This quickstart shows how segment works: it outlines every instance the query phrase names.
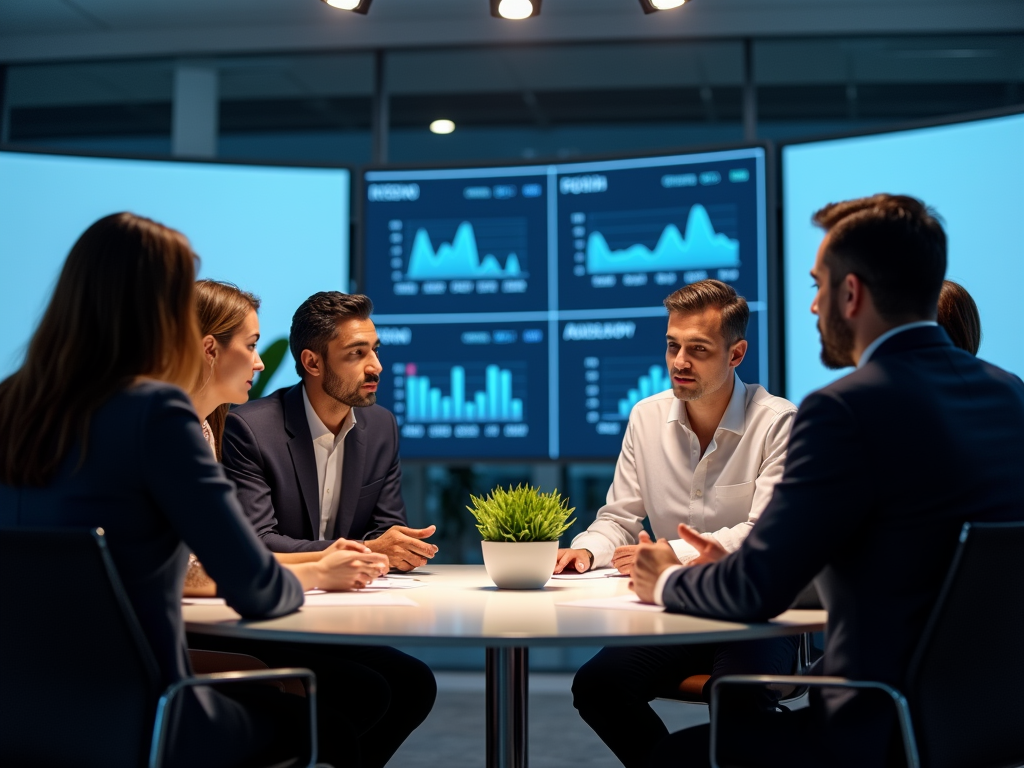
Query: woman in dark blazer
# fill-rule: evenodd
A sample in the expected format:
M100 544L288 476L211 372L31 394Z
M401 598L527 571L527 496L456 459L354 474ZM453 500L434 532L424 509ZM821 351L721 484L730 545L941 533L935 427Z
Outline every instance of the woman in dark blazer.
M190 548L199 556L229 605L247 619L266 619L293 612L303 603L303 584L283 569L254 535L205 439L191 402L179 386L189 386L198 374L200 341L192 304L197 259L184 235L147 219L120 212L91 225L72 248L21 368L0 384L0 525L38 528L103 527L115 566L167 685L189 674L180 601ZM170 765L247 765L302 747L299 700L263 686L262 690L227 694L200 688L185 701L170 746Z

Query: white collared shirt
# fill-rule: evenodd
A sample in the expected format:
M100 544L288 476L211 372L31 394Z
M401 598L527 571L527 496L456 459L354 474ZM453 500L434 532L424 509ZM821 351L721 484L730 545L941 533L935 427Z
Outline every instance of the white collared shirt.
M717 540L729 552L737 550L768 503L783 472L789 433L797 408L787 400L770 395L761 385L745 385L736 375L732 396L713 439L702 457L698 438L690 427L684 403L669 390L641 400L631 411L612 485L593 525L573 540L571 547L589 549L594 555L593 567L609 566L615 547L636 544L645 517L649 517L654 536L667 538L681 561L694 557L697 550L678 538L677 525L682 522Z
M336 436L326 427L311 405L304 387L302 393L306 416L313 443L317 471L320 506L319 540L324 540L327 531L332 530L340 502L344 456L344 441L348 433L356 423L355 408L350 409L349 413Z
M885 341L901 332L917 328L935 326L939 324L935 321L918 321L912 323L906 324L893 328L877 337L864 351L861 356L856 368L864 367L877 350Z

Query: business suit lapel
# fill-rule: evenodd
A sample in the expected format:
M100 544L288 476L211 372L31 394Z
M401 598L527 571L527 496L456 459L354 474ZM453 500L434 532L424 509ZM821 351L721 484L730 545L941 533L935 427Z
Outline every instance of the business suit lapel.
M362 487L365 461L365 424L359 420L357 412L356 422L345 439L341 497L332 534L334 538L345 537L361 538L361 534L352 531L358 504L359 494Z
M288 443L288 448L311 527L313 541L319 538L320 515L319 488L314 450L305 411L302 393L302 385L298 384L285 394L285 427L291 438Z

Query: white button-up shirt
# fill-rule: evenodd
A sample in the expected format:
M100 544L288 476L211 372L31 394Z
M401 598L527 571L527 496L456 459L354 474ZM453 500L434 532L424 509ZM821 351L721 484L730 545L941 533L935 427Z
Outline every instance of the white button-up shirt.
M338 434L334 435L324 424L313 408L303 387L302 393L306 416L313 443L318 479L320 506L319 540L324 540L326 532L332 529L340 501L344 455L344 441L348 433L355 425L355 409L350 409L349 414L343 422Z
M631 411L612 485L593 525L573 540L571 547L589 549L595 558L592 567L609 566L615 547L636 544L646 516L656 537L668 539L681 561L694 557L697 550L678 538L677 525L682 522L717 540L729 552L737 550L772 497L774 486L782 477L788 439L796 407L784 398L772 396L760 385L745 385L736 375L732 397L711 443L701 456L699 440L690 427L684 403L669 390L641 400Z

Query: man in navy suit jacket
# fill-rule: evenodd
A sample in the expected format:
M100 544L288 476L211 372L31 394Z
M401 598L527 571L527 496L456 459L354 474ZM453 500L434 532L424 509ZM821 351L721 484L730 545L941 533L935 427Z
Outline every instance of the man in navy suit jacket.
M402 499L397 426L392 413L375 404L381 366L376 353L380 343L370 315L373 306L366 296L324 292L309 297L294 314L289 342L302 383L234 409L226 419L222 458L229 478L236 484L241 505L260 537L273 552L323 551L339 538L362 540L371 550L388 555L392 568L408 571L427 562L438 548L423 540L434 532L433 525L425 529L407 529L405 507Z
M946 240L941 225L920 201L900 196L878 195L825 207L814 218L826 231L812 275L819 288L812 310L819 316L823 363L835 368L857 365L855 372L805 398L794 421L784 474L769 505L740 550L728 556L714 543L681 529L680 533L704 552L696 567L680 568L667 544L644 545L632 573L640 598L664 604L669 611L740 621L764 621L784 611L812 578L830 614L823 668L825 675L886 682L899 687L949 567L964 521L1024 520L1024 383L1017 377L956 348L933 319L946 264ZM899 748L892 705L869 695L826 689L808 709L729 724L747 738L720 745L741 763L756 749L757 764L883 766ZM707 727L673 734L657 749L658 759L683 753L706 761Z

